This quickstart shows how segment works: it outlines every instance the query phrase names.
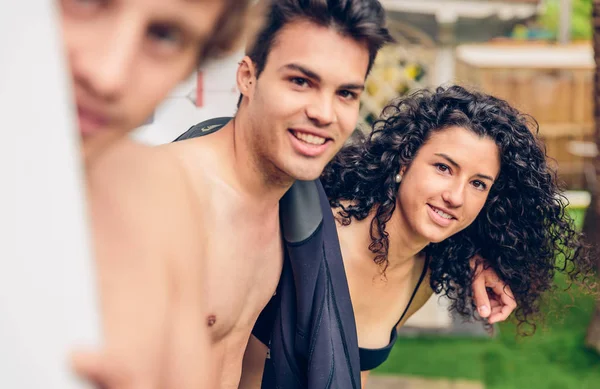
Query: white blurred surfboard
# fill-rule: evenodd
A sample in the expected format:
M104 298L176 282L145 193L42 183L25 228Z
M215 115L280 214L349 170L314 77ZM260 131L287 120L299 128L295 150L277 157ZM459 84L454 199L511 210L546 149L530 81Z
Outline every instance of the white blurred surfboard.
M70 372L67 353L76 345L97 345L100 337L99 321L93 264L91 257L84 201L84 190L78 139L70 102L70 86L61 41L56 0L37 0L19 1L1 0L0 8L0 389L37 389L44 388L77 389L85 387Z

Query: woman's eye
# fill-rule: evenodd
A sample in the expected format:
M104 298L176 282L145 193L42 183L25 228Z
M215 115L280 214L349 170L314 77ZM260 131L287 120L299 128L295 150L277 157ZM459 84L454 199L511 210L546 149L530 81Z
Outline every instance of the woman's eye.
M449 166L446 165L441 163L439 163L435 165L438 171L442 172L443 173L450 172L450 170Z
M487 189L487 185L483 182L478 180L476 180L473 182L473 186L477 189L483 191L484 191Z

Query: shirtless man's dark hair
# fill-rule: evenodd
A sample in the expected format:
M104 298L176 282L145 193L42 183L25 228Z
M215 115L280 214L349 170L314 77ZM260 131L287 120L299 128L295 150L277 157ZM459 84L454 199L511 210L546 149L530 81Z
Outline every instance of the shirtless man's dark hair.
M369 52L369 72L380 48L393 40L385 26L385 12L378 0L347 0L335 2L324 0L311 1L305 0L282 0L270 2L269 3L270 7L265 17L265 22L263 26L257 33L253 42L247 46L246 54L255 63L257 78L262 73L272 48L277 42L278 33L289 23L300 20L307 20L319 26L334 28L343 35L365 43ZM241 102L242 97L240 96L238 107Z
M277 34L287 23L301 19L305 19L324 27L332 27L342 34L365 42L368 48L370 58L369 65L370 69L378 51L384 44L392 41L392 37L384 26L385 12L379 1L349 0L334 2L325 0L310 1L306 0L277 0L271 7L266 17L266 23L247 52L248 56L256 63L258 76L262 72L272 46L276 44Z

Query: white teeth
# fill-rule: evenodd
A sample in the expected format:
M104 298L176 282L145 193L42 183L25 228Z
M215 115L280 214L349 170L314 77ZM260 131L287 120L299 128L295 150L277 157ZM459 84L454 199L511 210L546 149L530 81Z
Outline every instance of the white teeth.
M454 217L438 209L434 209L434 213L435 212L441 216L446 219L451 219Z
M321 145L325 143L326 139L321 137L310 134L299 132L294 131L293 133L295 137L307 143L314 145Z

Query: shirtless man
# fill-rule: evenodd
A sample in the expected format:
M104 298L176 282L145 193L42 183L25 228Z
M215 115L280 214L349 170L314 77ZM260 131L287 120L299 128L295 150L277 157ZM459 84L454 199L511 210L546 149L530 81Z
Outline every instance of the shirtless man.
M186 140L159 147L160 151L178 160L190 182L202 232L190 240L203 243L202 256L206 261L207 324L209 328L220 388L238 388L240 379L242 359L254 324L259 314L273 295L282 269L283 257L279 217L279 201L295 180L312 180L318 178L327 163L341 147L355 128L358 117L359 99L369 69L378 50L390 37L384 27L383 10L377 0L363 0L343 2L280 0L271 5L283 19L268 18L248 56L242 59L237 72L237 85L242 95L237 116L219 131L204 137Z
M204 324L202 282L203 270L201 249L194 242L200 230L187 182L178 162L162 151L134 143L125 137L128 132L141 125L175 85L186 78L203 61L229 51L241 33L246 10L250 1L228 0L61 0L59 4L66 51L71 71L84 156L103 324L104 342L102 352L81 352L74 355L74 369L93 383L105 388L192 388L211 387L207 379L211 371L208 354L208 339Z

